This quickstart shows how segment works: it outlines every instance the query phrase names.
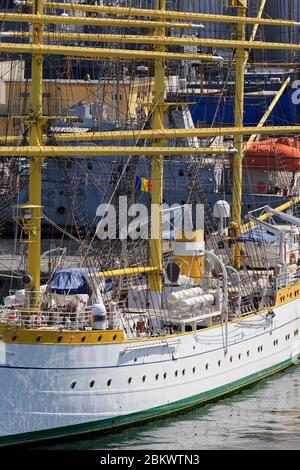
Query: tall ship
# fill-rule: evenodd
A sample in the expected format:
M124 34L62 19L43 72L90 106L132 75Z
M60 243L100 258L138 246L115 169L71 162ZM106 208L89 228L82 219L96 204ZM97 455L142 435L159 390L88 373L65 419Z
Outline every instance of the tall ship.
M0 445L5 446L111 430L176 413L232 393L300 362L300 240L299 193L297 183L300 126L294 125L267 125L275 100L257 124L244 126L245 80L249 48L300 52L298 42L267 42L255 39L259 27L297 29L300 23L292 19L273 19L262 16L267 1L261 0L257 16L251 16L247 0L228 0L232 15L200 13L177 2L172 7L164 0L155 0L152 5L110 6L107 1L97 5L33 0L19 3L28 11L1 13L2 24L23 24L24 28L5 30L0 43L0 52L17 61L21 53L31 65L29 87L24 92L29 101L29 108L18 114L11 113L11 122L1 140L0 152L2 173L1 194L4 211L12 209L15 225L12 253L6 252L6 240L1 241L0 263L8 265L9 292L4 294L0 308ZM68 129L72 116L61 113L59 105L49 114L42 64L51 56L79 58L128 68L137 61L140 72L151 76L142 104L144 120L142 124L137 120L129 128L116 126L107 112L105 128L95 122L86 133L83 125L91 116L84 113L81 124ZM181 103L172 88L171 70L178 63L220 63L225 57L208 49L205 39L188 33L216 23L232 27L233 37L219 40L220 49L234 51L231 60L235 69L234 98L234 122L230 125L195 126L191 122L186 100ZM43 205L43 173L53 162L61 162L61 172L65 172L64 190L79 212L71 214L76 230L70 232L67 220L71 213L62 206L65 225L56 223L45 212ZM285 173L284 201L242 209L243 194L251 184L248 169L259 173L267 167L275 175ZM83 180L88 178L88 166L99 160L103 166L113 164L115 173L103 171L102 187L109 187L109 191L97 208L97 226L90 222L80 189ZM223 159L227 158L232 190L231 201L219 196L213 205L208 199L199 165L199 157L217 173ZM177 163L190 180L185 199L175 207L166 204L164 168ZM60 243L42 238L42 220L46 221L61 235ZM177 176L170 180L170 193L176 184ZM267 182L257 181L267 195ZM23 182L20 176L25 165L28 172ZM52 31L49 25L59 25L61 29ZM86 77L85 88L90 89L90 80ZM73 25L87 28L77 32ZM121 102L118 91L113 98ZM142 99L140 89L135 97ZM27 200L20 199L23 190Z

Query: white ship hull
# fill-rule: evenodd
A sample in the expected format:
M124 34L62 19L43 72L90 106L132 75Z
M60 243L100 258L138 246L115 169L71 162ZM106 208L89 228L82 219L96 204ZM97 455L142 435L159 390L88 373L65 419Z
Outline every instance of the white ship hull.
M227 354L224 353L225 332L223 327L216 327L169 338L98 345L74 345L10 344L0 343L0 395L0 444L63 436L116 427L162 415L209 401L261 379L300 361L300 298L274 309L275 317L270 319L257 315L229 325L228 330L229 345Z

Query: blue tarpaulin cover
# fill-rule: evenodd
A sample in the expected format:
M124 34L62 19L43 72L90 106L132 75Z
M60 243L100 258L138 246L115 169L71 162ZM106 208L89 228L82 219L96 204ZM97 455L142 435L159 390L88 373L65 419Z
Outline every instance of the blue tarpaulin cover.
M247 242L260 243L268 245L274 245L278 244L278 240L277 236L269 231L264 227L255 227L243 233L237 240L239 242Z
M88 269L84 268L68 268L70 269L59 271L54 274L53 278L52 278L50 287L52 292L58 294L66 295L87 294L89 293L89 283L88 281L89 273ZM102 293L106 294L112 290L115 286L115 282L111 279L105 279L104 284L102 288Z
M83 268L69 268L71 269L60 271L55 273L51 281L51 292L58 294L67 294L71 295L82 294L88 294L88 270Z

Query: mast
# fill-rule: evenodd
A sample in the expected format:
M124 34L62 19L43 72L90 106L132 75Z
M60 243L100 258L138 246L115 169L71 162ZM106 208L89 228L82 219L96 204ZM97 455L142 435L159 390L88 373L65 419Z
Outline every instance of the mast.
M243 165L243 134L242 132L234 137L234 146L237 151L233 158L233 177L232 222L232 226L235 238L240 235L241 227L242 191ZM234 125L242 131L244 120L243 116L244 112L244 81L247 56L246 50L241 47L237 49L236 58L236 72L235 103L235 120ZM245 19L247 11L247 0L233 0L233 6L237 6L237 15ZM238 243L235 243L233 247L234 263L234 268L239 269L241 264L240 255L240 248ZM237 41L245 41L246 35L246 29L245 24L239 23L237 26Z
M150 289L152 296L153 307L160 308L160 302L162 290L162 271L163 267L162 256L162 219L161 206L163 202L163 155L152 155L152 187L151 210L151 229L150 252L150 266L159 269L150 275ZM165 126L165 60L158 57L155 61L154 100L152 114L152 126L153 130L163 130ZM166 10L166 0L155 0L155 8L163 12ZM161 38L165 37L165 29L160 27L156 29L154 34ZM166 52L165 45L157 45L154 49L158 52ZM163 147L165 144L164 140L153 144L153 147Z
M30 277L30 290L32 291L31 302L32 306L38 306L39 302L40 284L40 265L41 243L41 218L42 214L41 201L41 195L42 187L41 178L42 158L30 158L29 172L30 176L28 209L31 216L31 228L28 234L28 274ZM36 53L32 53L31 84L31 93L29 123L29 146L38 146L42 144L43 127L42 92L43 66L43 55ZM36 45L43 45L43 27L42 23L32 23L32 42ZM44 0L33 0L33 14L43 16L43 6Z

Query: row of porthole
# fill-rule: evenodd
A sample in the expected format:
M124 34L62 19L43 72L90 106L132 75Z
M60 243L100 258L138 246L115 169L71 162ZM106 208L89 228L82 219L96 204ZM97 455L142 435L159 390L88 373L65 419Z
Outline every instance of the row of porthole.
M99 335L97 339L99 343L100 342L101 342L103 337L101 336L103 335ZM62 341L63 337L62 335L58 337L57 341L60 342ZM81 338L81 342L85 342L86 338L86 336L84 336ZM114 341L117 339L117 335L115 334L112 338L113 342Z
M74 389L77 383L78 382L74 381L71 384L71 388ZM95 380L90 381L90 386L92 389L95 384ZM112 382L112 378L107 381L107 386L110 386ZM179 373L179 369L174 372L175 377L178 377ZM186 369L183 369L181 373L184 377L186 373ZM133 379L134 378L130 377L128 379L128 383L131 384ZM196 372L196 367L194 366L192 370L193 374L197 373ZM145 374L142 378L142 381L145 382L147 377ZM156 382L159 378L159 374L158 372L155 376ZM166 371L163 375L163 378L166 379L167 375ZM208 362L205 367L207 371L209 367L209 366ZM221 361L219 360L217 365L221 366ZM249 358L250 352L251 351L247 351L247 355ZM233 357L231 355L230 362L232 362ZM241 359L241 354L238 355L239 359Z
M240 361L242 357L241 353L239 353L238 358ZM247 357L251 356L250 355L250 351L248 349L247 353ZM233 361L233 356L231 356L230 359L230 363L234 362Z
M90 383L90 388L93 388L95 384L95 380L92 380ZM78 382L74 381L71 384L71 388L74 389L77 383ZM112 382L112 378L107 381L107 386L110 386ZM177 369L174 374L176 378L177 377L178 377L179 372ZM133 379L131 377L128 378L128 383L131 384ZM145 382L147 378L145 374L142 378L142 381ZM167 374L166 371L163 375L163 378L165 379L167 378ZM157 380L159 379L159 375L158 372L155 376L155 379ZM186 369L183 369L182 372L183 377L186 373ZM192 367L194 368L192 370L194 374L196 371L196 367Z
M294 294L295 297L299 296L300 290L296 290L296 291L288 293L290 294L283 295L280 297L280 301L283 302L287 299L286 298L288 299L288 297L292 298L293 296L293 292Z
M61 335L57 337L57 341L58 343L62 342L63 338L63 336ZM40 342L42 338L42 336L37 336L36 338L36 342ZM13 335L15 336L12 336L12 341L16 341L17 339L17 335ZM82 344L86 339L86 336L82 336L81 339ZM117 339L117 335L115 334L112 338L113 342L114 341ZM102 340L102 336L101 334L98 338L98 342L101 342Z
M74 389L77 383L78 382L74 381L71 384L71 388ZM90 381L90 386L92 389L95 384L95 380ZM279 340L278 339L273 342L274 346L278 345L279 344ZM107 386L110 386L112 382L112 378L107 381ZM258 348L258 352L262 352L263 350L263 346L259 346ZM133 379L130 376L128 379L128 383L131 384ZM178 378L179 372L177 369L174 374L176 378L177 376ZM290 334L289 334L285 336L286 341L290 339ZM142 378L142 381L145 382L147 378L145 374ZM186 368L182 370L182 375L184 376L186 372ZM166 379L167 375L166 371L163 375L163 378ZM155 376L155 379L158 380L159 376L158 372ZM295 337L299 332L296 329L294 333ZM250 355L250 351L248 349L247 353L247 357L251 356ZM239 352L238 358L240 361L242 356ZM209 366L208 362L205 367L207 371L209 367ZM192 370L194 374L196 371L196 367L192 367L194 368ZM230 357L230 361L232 364L233 360L233 356ZM218 361L218 365L220 368L221 364L221 360Z
M71 383L71 388L74 389L75 387L77 382L75 381ZM107 386L111 386L112 379L107 380ZM95 381L93 379L90 383L91 388L95 385ZM258 352L262 352L263 348L263 346L258 347ZM177 376L178 378L179 372L177 369L174 374L176 378ZM133 379L131 377L128 378L128 383L131 384ZM181 370L183 377L186 373L186 369ZM142 381L145 382L147 378L145 374L142 378ZM166 379L167 375L166 371L163 375L163 378ZM155 379L158 380L159 376L158 372L155 376ZM250 351L248 349L247 353L247 357L251 356L250 355ZM238 359L241 360L242 354L241 356L241 352L238 356ZM205 367L207 371L209 367L209 366L208 362ZM196 367L192 367L194 368L192 370L194 374L196 371ZM220 368L221 364L221 360L218 361L218 365ZM233 356L230 357L231 364L233 360Z
M77 383L77 381L73 381L71 384L71 389L74 389L76 387ZM90 384L90 388L93 388L95 384L96 383L94 379L92 380L91 380ZM110 386L112 382L112 379L109 379L107 382L107 386Z

